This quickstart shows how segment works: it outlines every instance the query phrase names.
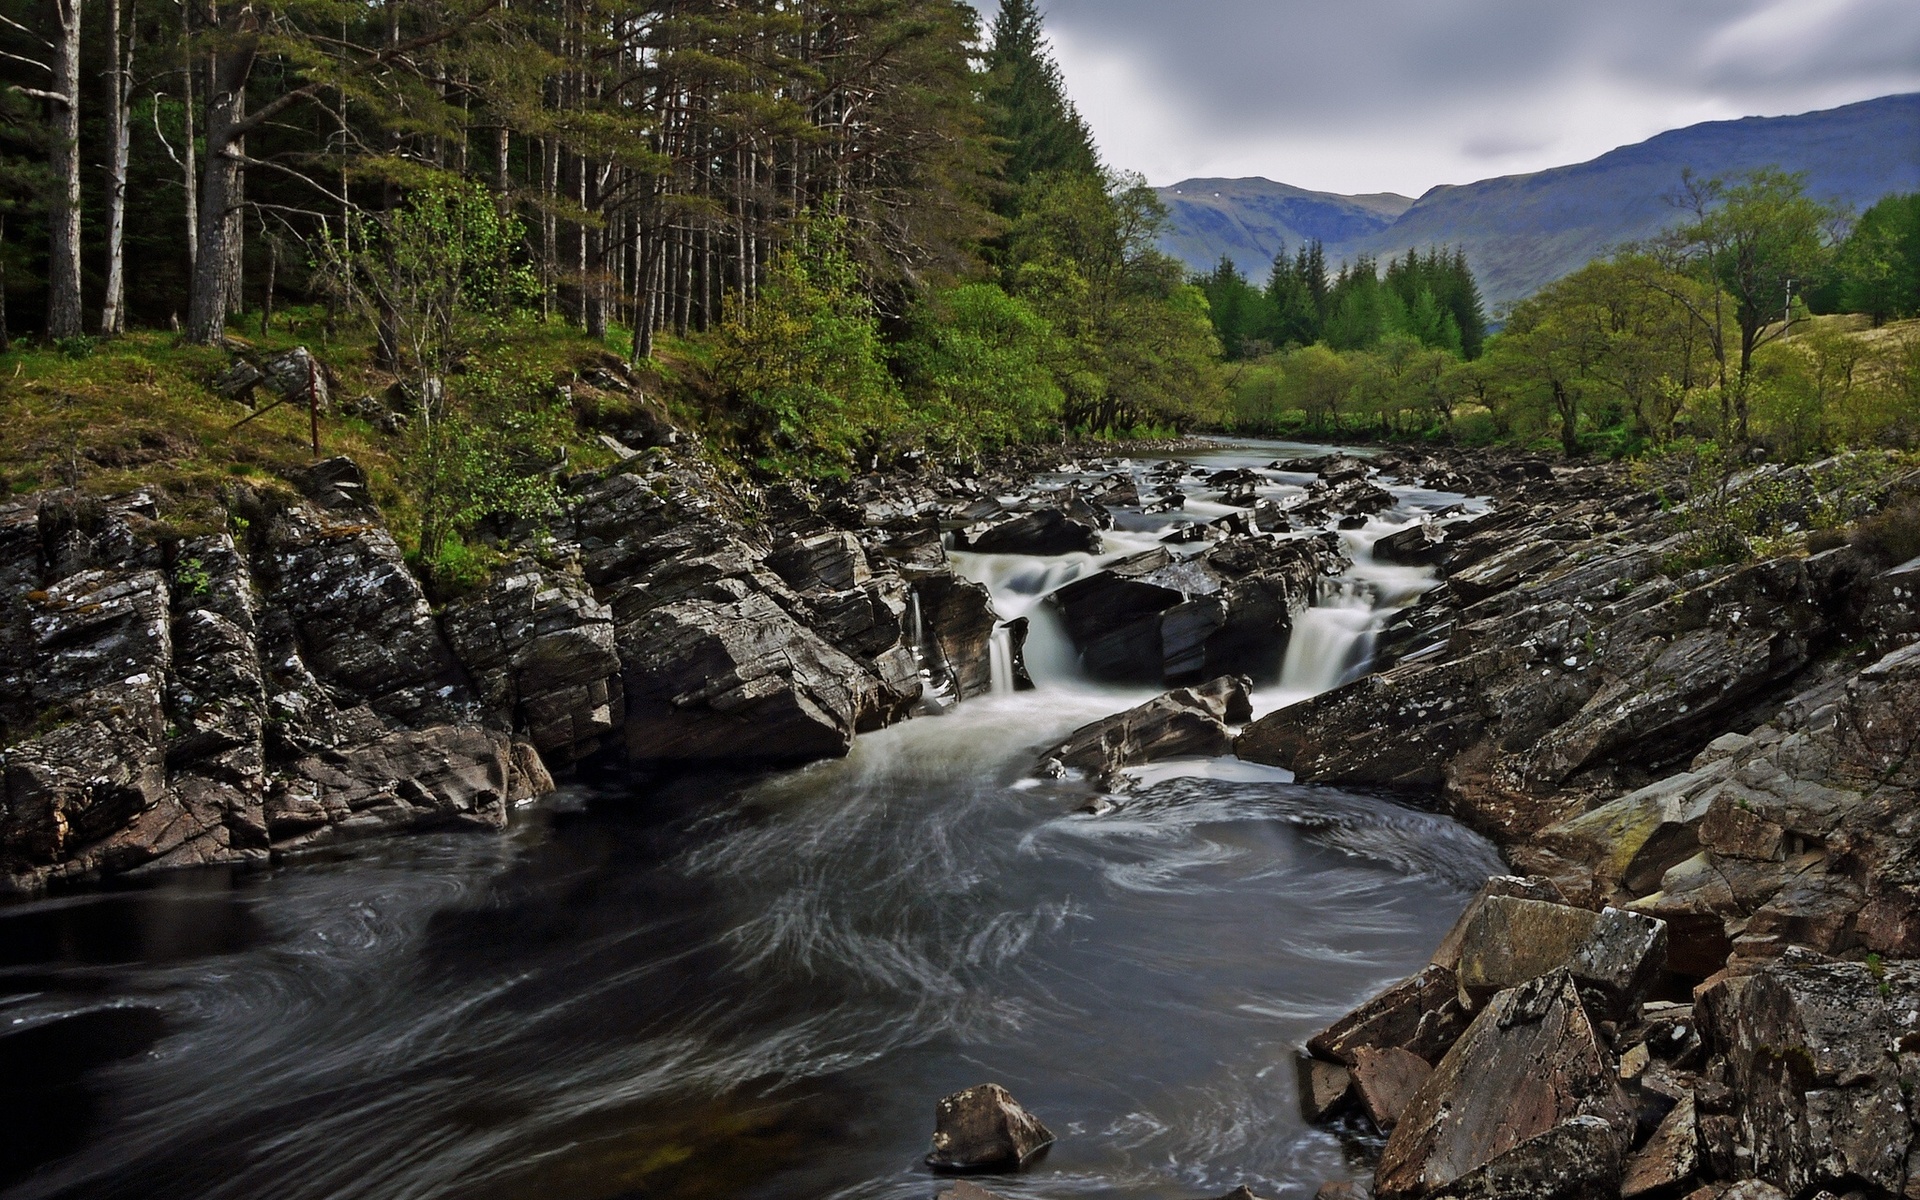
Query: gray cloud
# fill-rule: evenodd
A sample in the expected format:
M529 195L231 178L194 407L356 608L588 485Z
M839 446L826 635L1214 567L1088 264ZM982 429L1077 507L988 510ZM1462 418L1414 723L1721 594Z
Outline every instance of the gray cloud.
M1542 0L1044 0L1048 23L1067 82L1109 161L1164 185L1183 177L1259 175L1327 190L1420 192L1429 186L1580 161L1613 147L1698 121L1805 111L1920 87L1920 2L1905 0L1617 0L1597 4Z

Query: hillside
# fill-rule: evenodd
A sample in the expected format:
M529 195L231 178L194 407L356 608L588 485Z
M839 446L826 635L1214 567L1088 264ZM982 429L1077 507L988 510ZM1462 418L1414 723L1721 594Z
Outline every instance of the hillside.
M1354 243L1386 229L1415 201L1393 193L1350 196L1302 189L1264 179L1195 178L1158 190L1172 215L1172 230L1161 239L1160 248L1198 269L1210 268L1222 254L1230 254L1238 266L1253 279L1264 279L1277 250L1284 245L1289 252L1305 241L1316 238L1330 246Z
M1664 133L1581 164L1431 189L1390 221L1367 230L1356 214L1353 233L1338 237L1303 229L1287 239L1291 245L1300 234L1323 237L1332 261L1364 252L1382 255L1436 243L1465 246L1490 308L1519 299L1619 243L1652 236L1675 218L1665 199L1688 166L1703 175L1727 174L1770 164L1807 173L1811 194L1864 208L1886 193L1920 189L1920 94L1904 94L1801 115L1704 123ZM1225 251L1249 268L1256 246L1244 233L1271 223L1270 190L1349 204L1357 215L1368 199L1305 192L1260 180L1203 181L1221 196L1204 204L1181 204L1167 192L1175 229L1161 245L1198 269L1209 266Z

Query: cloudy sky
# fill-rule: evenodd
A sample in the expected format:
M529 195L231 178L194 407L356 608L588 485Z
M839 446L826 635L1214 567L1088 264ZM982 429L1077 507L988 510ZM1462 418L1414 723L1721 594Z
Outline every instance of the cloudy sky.
M1428 187L1576 162L1667 129L1708 120L1802 112L1920 88L1920 0L1041 0L1071 94L1094 130L1105 159L1162 185L1193 176L1262 176L1310 188L1342 192L1396 191L1416 196ZM975 0L989 16L997 0Z

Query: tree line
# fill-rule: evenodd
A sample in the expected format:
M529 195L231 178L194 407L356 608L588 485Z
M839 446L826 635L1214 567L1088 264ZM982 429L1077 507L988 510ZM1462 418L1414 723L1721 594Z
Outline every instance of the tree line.
M1462 250L1430 247L1424 256L1411 248L1404 258L1389 259L1383 275L1376 260L1364 255L1330 275L1322 242L1309 239L1289 258L1283 244L1273 261L1264 288L1255 288L1228 255L1198 281L1207 297L1214 326L1228 360L1254 359L1281 349L1322 343L1335 350L1368 350L1393 337L1404 337L1469 360L1478 356L1486 337L1488 322L1480 292Z
M1845 446L1912 444L1920 435L1920 333L1898 330L1880 338L1819 314L1859 313L1870 326L1920 313L1920 196L1888 196L1857 219L1806 194L1804 177L1764 168L1724 180L1684 175L1671 197L1680 218L1668 233L1589 264L1511 307L1498 331L1482 337L1472 353L1410 317L1440 305L1407 305L1388 277L1370 284L1370 268L1342 272L1352 295L1394 296L1375 337L1357 340L1333 320L1281 352L1248 354L1230 369L1233 421L1250 430L1546 443L1566 454L1644 452L1688 440L1742 447L1759 445L1790 459ZM1233 274L1225 263L1207 278L1208 289L1231 295ZM1252 338L1241 343L1257 353L1267 348ZM1404 280L1417 256L1400 261ZM1432 252L1419 263L1449 261Z

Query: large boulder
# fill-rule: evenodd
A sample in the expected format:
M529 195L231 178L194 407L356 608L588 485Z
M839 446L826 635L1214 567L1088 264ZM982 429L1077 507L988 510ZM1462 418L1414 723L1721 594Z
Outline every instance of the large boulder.
M986 1083L944 1097L936 1104L936 1126L927 1163L938 1171L1016 1170L1054 1141L1054 1135L998 1084Z
M1241 757L1290 768L1301 780L1422 790L1445 787L1457 815L1503 841L1517 842L1587 806L1588 798L1609 799L1623 791L1619 781L1683 763L1714 735L1808 665L1831 628L1799 560L1777 560L1701 573L1682 581L1635 583L1658 564L1650 551L1604 549L1566 565L1500 599L1504 607L1455 627L1442 654L1422 656L1270 714L1244 731L1235 748Z
M324 685L364 701L383 716L408 725L421 726L467 719L470 696L465 675L445 641L421 587L388 530L353 513L338 514L302 502L271 518L263 535L264 552L255 559L268 584L268 604L286 614L297 629L301 655L307 667Z
M937 679L942 680L955 699L963 700L992 691L992 638L999 621L987 588L947 572L924 576L912 585L914 612L918 619L919 650L925 655Z
M1372 998L1308 1040L1307 1049L1314 1057L1352 1067L1357 1063L1359 1050L1404 1049L1430 1061L1437 1061L1466 1027L1470 1018L1458 999L1458 979L1450 966L1433 964Z
M1457 974L1462 994L1477 1005L1494 994L1556 970L1568 970L1591 1009L1609 1020L1628 1016L1665 967L1667 934L1664 922L1633 912L1608 907L1598 913L1570 906L1510 896L1493 896L1478 904L1460 942Z
M1480 1013L1407 1104L1384 1149L1375 1175L1375 1194L1385 1200L1407 1200L1434 1195L1491 1196L1551 1195L1598 1196L1609 1186L1617 1190L1622 1156L1635 1125L1632 1113L1568 972L1558 971L1499 994ZM1582 1118L1595 1119L1573 1131L1562 1128Z
M645 611L617 630L626 692L625 748L631 758L646 760L799 762L845 754L851 745L869 676L859 665L795 621L764 595L748 594L735 601L688 600Z
M29 617L24 654L31 709L40 715L35 726L4 750L4 806L0 813L0 862L17 887L36 888L53 874L87 869L100 844L159 802L165 787L165 683L174 655L166 580L157 570L93 568L81 571L27 595Z
M509 802L533 790L524 784L517 787L513 745L506 735L472 726L440 726L417 731L403 730L352 750L327 752L295 761L276 783L265 804L266 823L276 850L293 850L391 832L462 827L495 830L505 827Z

